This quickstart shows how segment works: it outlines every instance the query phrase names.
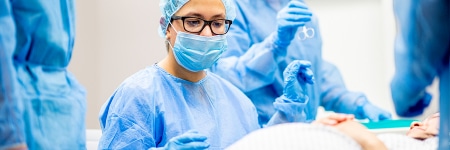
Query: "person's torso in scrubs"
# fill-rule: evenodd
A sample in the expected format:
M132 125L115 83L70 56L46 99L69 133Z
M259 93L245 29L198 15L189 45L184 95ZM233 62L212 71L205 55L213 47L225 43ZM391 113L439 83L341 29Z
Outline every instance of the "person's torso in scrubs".
M154 65L138 72L124 81L124 82L115 92L107 103L102 107L100 114L100 120L103 133L99 147L101 149L117 148L146 149L152 147L162 147L172 138L180 135L191 129L199 131L199 133L207 136L208 138L206 142L210 144L210 149L223 149L250 132L259 128L256 110L254 106L248 98L240 91L230 83L212 73L208 72L205 78L195 83L175 77L156 65Z

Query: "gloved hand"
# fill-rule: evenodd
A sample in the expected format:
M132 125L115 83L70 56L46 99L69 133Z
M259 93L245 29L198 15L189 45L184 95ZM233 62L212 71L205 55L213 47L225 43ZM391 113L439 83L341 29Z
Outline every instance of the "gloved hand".
M272 118L270 122L274 124L285 122L298 122L303 122L307 121L306 116L304 110L309 100L309 98L306 93L306 84L314 84L314 78L312 70L310 69L311 65L309 61L301 60L295 60L289 64L286 68L283 73L284 78L285 86L283 90L283 95L277 98L273 104L276 110L282 113L282 115L280 115L280 119ZM271 121L276 120L278 121Z
M164 147L165 150L188 150L207 149L209 146L210 145L204 141L208 138L206 136L199 134L197 131L191 130L183 134L172 138L168 141Z
M302 2L294 0L293 0L289 2L287 6L280 10L277 15L277 34L276 38L275 43L278 47L287 47L295 36L298 28L302 26L307 22L311 20L312 12L310 12L307 6Z
M374 122L384 120L392 119L391 114L391 113L380 108L370 103L364 96L357 100L359 101L357 105L357 112L354 116L358 119L369 119L369 120Z
M394 101L395 110L398 116L405 117L414 117L422 114L427 107L431 104L432 96L433 95L429 94L426 90L420 92L416 91L411 91L405 88L405 86L401 86L397 84L392 84L391 82L392 97ZM398 81L393 81L393 83L399 81L397 80Z
M289 64L286 68L283 73L284 78L285 86L283 90L283 96L293 101L297 101L302 102L308 99L306 93L306 84L313 84L314 82L314 76L312 70L310 69L311 65L312 64L308 61L302 60L295 60Z
M417 116L423 113L425 108L426 108L430 105L432 98L431 94L427 93L429 92L424 91L419 101L414 105L409 107L408 106L404 106L404 107L408 107L406 114L402 116L409 117Z

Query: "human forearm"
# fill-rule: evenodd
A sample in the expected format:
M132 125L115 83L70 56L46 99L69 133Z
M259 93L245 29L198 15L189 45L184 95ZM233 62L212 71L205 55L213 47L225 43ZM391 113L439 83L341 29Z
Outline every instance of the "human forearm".
M378 139L376 135L370 131L364 126L358 122L357 122L349 120L348 121L344 121L339 123L338 124L333 126L339 130L352 138L363 147L364 150L387 150L387 148L384 144L380 139Z

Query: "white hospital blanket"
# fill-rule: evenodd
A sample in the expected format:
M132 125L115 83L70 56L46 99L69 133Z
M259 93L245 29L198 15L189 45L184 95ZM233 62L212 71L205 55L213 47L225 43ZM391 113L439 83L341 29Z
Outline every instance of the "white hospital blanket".
M298 123L289 123L268 127L254 131L232 145L225 150L297 150L301 149L310 150L361 150L361 146L354 140L333 128L329 127Z
M285 123L287 124L282 124L257 130L249 134L226 149L227 150L297 150L301 149L310 150L362 150L361 146L354 140L336 129L331 127L314 125L299 123ZM403 134L391 133L384 133L376 135L384 143L389 150L436 150L438 145L438 137L432 138L422 141L414 139Z
M414 139L405 135L401 134L392 134L386 133L384 134L379 134L378 137L388 148L390 150L436 150L438 147L438 139L437 137L429 138L423 141Z

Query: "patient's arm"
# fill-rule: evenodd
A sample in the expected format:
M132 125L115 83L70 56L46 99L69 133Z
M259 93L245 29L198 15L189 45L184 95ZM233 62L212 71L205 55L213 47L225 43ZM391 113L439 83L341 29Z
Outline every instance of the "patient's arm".
M354 120L354 115L350 114L348 114L334 113L322 118L320 118L311 123L314 124L319 124L333 126L345 121Z
M356 141L362 146L364 150L387 150L387 148L384 144L375 134L370 131L364 126L358 122L352 121L345 121L333 126L335 127L342 132L351 137Z

